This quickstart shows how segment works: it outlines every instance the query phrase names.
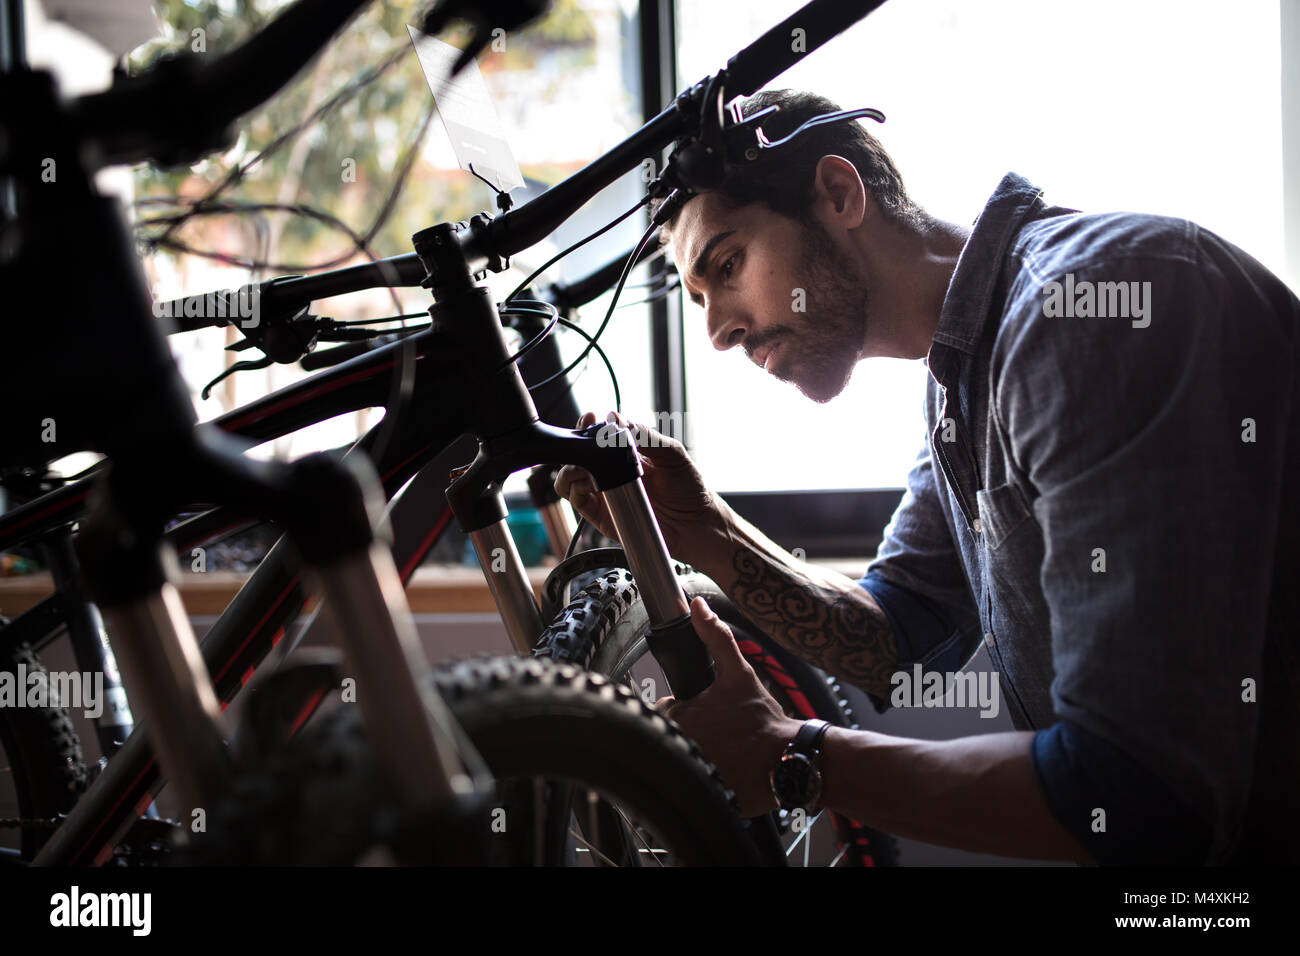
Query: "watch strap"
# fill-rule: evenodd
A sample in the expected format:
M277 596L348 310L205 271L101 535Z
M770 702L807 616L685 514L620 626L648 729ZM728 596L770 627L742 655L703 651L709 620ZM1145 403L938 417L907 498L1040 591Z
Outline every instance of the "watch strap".
M831 724L824 720L813 718L804 722L788 746L787 752L797 752L803 754L811 759L820 749L821 741Z

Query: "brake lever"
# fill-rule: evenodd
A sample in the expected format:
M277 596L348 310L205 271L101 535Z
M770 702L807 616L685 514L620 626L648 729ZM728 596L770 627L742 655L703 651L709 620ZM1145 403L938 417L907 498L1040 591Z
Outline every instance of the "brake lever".
M776 141L770 141L760 125L780 110L776 105L768 106L747 117L742 114L740 98L724 109L731 122L716 123L714 113L723 111L721 101L724 96L725 70L711 78L705 90L699 135L679 144L672 152L662 175L649 184L648 193L652 199L662 199L653 217L654 225L661 225L673 217L688 198L721 184L727 167L743 166L756 162L767 153L778 150L813 128L830 123L867 118L883 124L886 115L874 108L835 111L812 118Z
M722 181L725 174L723 129L725 124L725 86L727 79L726 71L722 70L710 77L700 102L698 133L672 152L669 163L675 170L676 185L684 185L698 192L717 187Z

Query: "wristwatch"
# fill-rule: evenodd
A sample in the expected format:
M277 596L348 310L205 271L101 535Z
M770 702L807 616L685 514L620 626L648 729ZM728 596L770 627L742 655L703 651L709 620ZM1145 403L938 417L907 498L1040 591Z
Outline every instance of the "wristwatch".
M811 719L804 722L781 756L777 766L770 773L771 790L780 807L786 810L809 809L819 800L822 790L822 776L820 770L821 740L831 725L825 720Z

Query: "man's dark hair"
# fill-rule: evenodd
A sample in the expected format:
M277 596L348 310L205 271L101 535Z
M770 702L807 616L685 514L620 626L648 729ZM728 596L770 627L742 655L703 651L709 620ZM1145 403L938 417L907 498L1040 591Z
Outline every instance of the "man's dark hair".
M900 174L884 148L857 120L848 120L821 125L804 132L796 141L749 165L729 168L722 184L713 190L733 209L758 201L788 218L807 224L814 193L814 175L818 163L824 155L839 155L854 164L865 186L888 217L898 221L917 222L924 214L906 194ZM810 119L841 110L833 101L813 93L794 90L761 91L741 103L744 117L776 104L780 110L761 124L768 141L776 142ZM665 241L680 210L668 219L661 231L661 241Z

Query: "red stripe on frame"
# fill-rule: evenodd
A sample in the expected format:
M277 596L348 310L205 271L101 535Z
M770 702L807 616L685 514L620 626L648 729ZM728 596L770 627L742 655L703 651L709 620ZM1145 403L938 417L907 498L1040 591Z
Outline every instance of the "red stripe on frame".
M444 531L452 516L451 508L447 508L441 514L420 544L400 570L400 577L404 584L408 581L414 570L423 559L437 538Z
M290 736L295 735L301 727L316 709L323 698L326 690L322 689L315 692L308 700L301 711L296 717L290 728Z

